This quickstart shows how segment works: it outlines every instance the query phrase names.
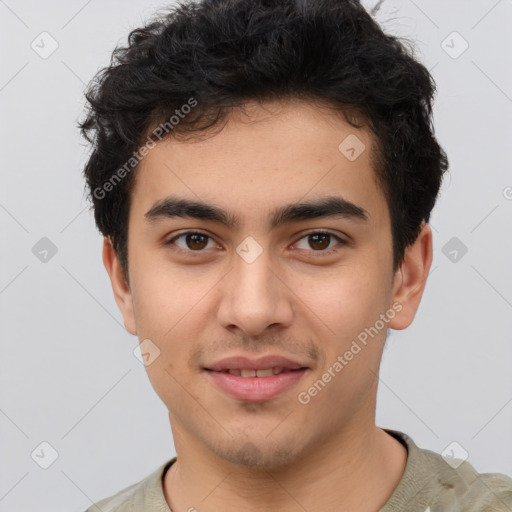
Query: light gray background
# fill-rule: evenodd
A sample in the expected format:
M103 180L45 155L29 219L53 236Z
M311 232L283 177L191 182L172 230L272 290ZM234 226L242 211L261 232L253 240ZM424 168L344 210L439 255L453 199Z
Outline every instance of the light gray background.
M132 353L139 341L125 331L101 259L101 239L86 204L81 173L88 152L74 125L82 113L84 84L109 61L112 48L166 2L132 0L0 1L2 60L0 75L1 156L0 221L2 240L0 247L0 333L2 342L0 364L0 511L83 511L93 502L143 478L175 454L166 409L150 385L143 366ZM435 106L436 133L442 146L447 150L451 166L431 221L434 232L434 263L414 325L404 331L391 331L382 365L376 424L406 432L422 447L441 452L455 440L469 453L469 461L481 472L501 472L512 475L512 272L512 177L510 159L512 135L512 69L510 65L512 6L511 0L387 1L376 17L387 31L415 39L419 58L431 69L439 90ZM60 46L44 60L30 46L43 30L49 32ZM441 44L455 30L469 43L469 48L456 59L447 54ZM31 250L42 237L48 237L59 251L45 263L39 260ZM442 250L454 236L467 247L467 253L453 263ZM58 452L57 461L44 470L30 456L42 462L50 453L44 440ZM462 41L451 36L444 45L460 51Z

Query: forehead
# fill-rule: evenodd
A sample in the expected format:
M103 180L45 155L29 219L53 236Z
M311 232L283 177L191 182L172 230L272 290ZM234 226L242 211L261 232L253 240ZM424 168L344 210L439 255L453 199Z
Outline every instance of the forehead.
M376 182L373 166L373 140L369 131L352 127L339 113L304 101L292 100L287 102L248 103L244 111L234 110L222 126L195 139L185 141L170 137L159 142L147 154L139 165L132 194L132 209L137 216L145 214L168 196L217 206L226 212L238 227L243 227L246 215L254 219L258 217L269 225L276 221L276 210L284 205L328 197L338 196L367 212L371 223L389 215L383 194Z

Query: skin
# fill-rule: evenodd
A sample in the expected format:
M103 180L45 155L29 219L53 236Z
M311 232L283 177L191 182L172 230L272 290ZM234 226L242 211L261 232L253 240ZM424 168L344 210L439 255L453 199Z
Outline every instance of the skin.
M402 476L408 456L405 448L375 424L377 379L386 333L385 327L306 405L299 403L296 394L309 388L350 346L351 342L397 303L402 307L386 327L404 330L415 318L432 261L432 231L425 222L415 243L407 248L402 267L393 274L390 214L384 196L374 179L372 167L372 135L365 129L356 129L329 110L300 100L247 104L245 113L235 110L222 130L198 141L168 139L160 141L141 161L132 195L128 233L129 285L125 282L119 262L108 238L104 239L103 258L126 329L142 341L148 338L160 349L160 356L146 367L152 386L167 407L178 459L163 480L165 498L174 512L227 510L264 511L376 511L386 503ZM253 357L277 352L306 361L309 368L298 384L273 400L251 403L228 397L212 383L203 365L240 352ZM269 229L268 213L278 206L335 194L349 200L369 211L369 222L340 218L318 218ZM212 203L241 216L242 226L233 230L216 222L183 218L166 218L150 224L143 216L156 202L170 195ZM355 161L349 161L337 148L347 135L355 133L367 148ZM333 237L323 247L338 249L326 257L306 232L326 229L349 243L341 244ZM263 251L250 265L235 250L247 236L253 236ZM183 237L170 246L163 243L181 232L197 229L208 235L199 248Z

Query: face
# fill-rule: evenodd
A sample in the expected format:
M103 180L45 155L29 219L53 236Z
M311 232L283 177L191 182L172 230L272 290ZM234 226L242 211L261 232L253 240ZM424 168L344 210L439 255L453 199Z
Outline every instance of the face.
M431 259L431 233L427 224L416 244L410 248L402 269L393 274L391 227L387 204L373 174L371 134L362 129L356 129L331 112L303 102L291 101L258 106L248 103L246 113L234 112L222 131L197 141L161 140L141 161L132 195L128 233L129 287L124 283L116 255L105 240L104 259L127 329L146 345L149 363L146 367L151 384L168 409L175 441L183 440L228 462L271 468L290 464L345 432L373 424L378 369L388 328L402 329L411 323L418 306ZM190 209L178 200L209 205Z

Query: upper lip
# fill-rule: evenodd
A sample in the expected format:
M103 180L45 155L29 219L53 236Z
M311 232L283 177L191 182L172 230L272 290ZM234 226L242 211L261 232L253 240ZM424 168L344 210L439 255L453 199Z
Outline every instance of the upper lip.
M298 361L279 355L268 355L257 358L251 358L244 356L235 356L224 358L205 367L208 370L219 371L237 369L243 369L260 370L277 367L294 370L306 367L307 366Z

